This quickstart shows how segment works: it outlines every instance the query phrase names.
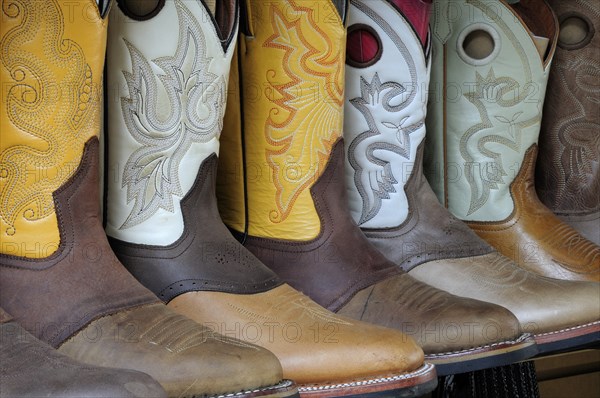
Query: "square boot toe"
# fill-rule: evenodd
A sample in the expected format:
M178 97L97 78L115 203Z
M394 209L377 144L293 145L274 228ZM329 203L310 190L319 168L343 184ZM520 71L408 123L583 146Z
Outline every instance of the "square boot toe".
M281 366L275 355L263 348L215 333L210 329L172 311L162 304L156 304L125 311L98 319L62 345L60 351L82 362L104 366L110 365L144 372L155 378L165 389L170 396L213 394L223 394L240 392L277 384L282 378Z

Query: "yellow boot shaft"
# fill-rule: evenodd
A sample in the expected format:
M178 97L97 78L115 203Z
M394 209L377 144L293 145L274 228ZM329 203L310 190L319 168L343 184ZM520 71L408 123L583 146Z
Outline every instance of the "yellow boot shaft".
M0 29L2 60L0 75L2 86L2 105L0 109L0 221L1 253L32 258L46 258L57 250L60 240L53 198L53 194L73 175L80 163L85 142L99 133L103 64L105 50L106 22L100 15L95 2L91 0L81 2L53 1L27 1L5 0L2 4Z
M320 222L309 190L323 172L333 145L342 133L344 85L345 33L344 25L332 3L320 1L261 1L248 3L248 22L250 35L242 35L239 52L242 82L243 126L245 145L249 232L251 236L296 240L308 240L316 237L320 231ZM223 215L229 225L239 228L244 224L243 208L222 205ZM224 140L240 135L235 130L236 123L225 123ZM226 121L236 106L229 101ZM226 169L237 170L230 163Z

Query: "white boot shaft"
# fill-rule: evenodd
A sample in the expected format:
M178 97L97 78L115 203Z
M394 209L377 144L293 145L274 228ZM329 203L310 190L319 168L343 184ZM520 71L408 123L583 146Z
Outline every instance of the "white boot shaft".
M231 21L234 25L228 40L221 41L213 18L201 1L167 0L154 16L146 20L135 20L126 15L118 4L112 8L108 44L108 148L109 154L108 175L107 222L106 231L109 236L128 242L155 245L167 245L176 241L183 232L183 219L179 203L191 188L203 159L219 151L219 137L222 127L226 101L228 75L237 35L237 20Z
M350 52L347 57L344 134L347 157L346 177L351 214L356 222L363 228L386 228L399 226L406 220L409 210L405 187L412 172L418 148L425 136L425 120L427 104L427 90L429 82L429 60L425 58L429 49L424 49L419 38L409 23L395 7L384 1L361 1L351 0L347 26L349 40L359 34L368 37L378 45L370 60L353 60Z
M432 29L434 57L432 75L432 89L438 94L430 99L428 120L429 136L427 147L429 161L426 165L427 176L439 199L460 219L471 221L501 221L513 212L514 204L509 191L510 185L521 168L525 152L538 141L543 104L551 61L554 48L550 48L547 55L544 47L549 41L532 33L517 13L507 3L496 0L435 1Z

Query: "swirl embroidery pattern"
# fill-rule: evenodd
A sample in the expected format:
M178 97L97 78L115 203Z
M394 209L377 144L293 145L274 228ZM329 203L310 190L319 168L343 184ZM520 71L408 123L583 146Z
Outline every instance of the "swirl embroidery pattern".
M18 24L3 35L0 45L2 65L11 77L3 82L7 95L5 104L9 130L18 131L19 141L5 148L0 155L0 215L3 227L2 233L13 237L17 232L16 223L19 218L32 222L45 219L55 213L52 194L72 176L78 167L84 143L96 133L98 114L98 101L92 100L102 88L92 82L92 71L85 58L84 51L76 42L64 37L64 16L58 3L53 0L24 2L15 0L2 2L3 23L19 20ZM3 132L8 140L11 135L10 131Z
M408 126L403 126L410 116L405 116L397 123L384 120L375 120L372 110L381 107L391 116L403 110L413 101L414 95L407 96L408 98L396 105L391 105L392 102L397 102L398 97L402 98L407 90L402 84L394 82L381 83L380 78L376 72L370 84L361 76L361 97L351 99L350 103L361 112L367 123L368 130L358 135L352 142L349 148L348 159L354 171L354 181L359 193L363 200L363 206L359 225L364 223L376 216L381 208L382 199L390 199L389 194L396 192L394 185L399 182L393 174L390 161L376 156L374 151L389 151L406 159L410 159L411 147L411 134L423 127L424 122L420 121ZM393 134L397 143L381 142L381 137ZM378 122L388 130L388 132L381 132L378 126Z
M498 189L500 184L505 184L504 178L508 175L503 165L502 154L486 147L487 143L495 143L503 145L516 152L521 151L522 137L522 130L539 122L541 113L538 107L521 106L530 94L528 89L523 89L517 81L509 77L496 77L492 67L485 77L476 72L476 83L473 91L464 94L467 99L475 106L480 115L481 122L469 128L460 140L460 152L465 162L465 176L471 188L471 200L468 215L472 214L483 206L487 202L491 189ZM476 152L472 153L473 149L468 145L471 140L476 140ZM482 154L487 162L475 162ZM502 135L489 133L498 130ZM493 120L489 115L493 112Z
M270 22L274 33L263 43L263 47L285 51L282 66L284 77L274 70L267 71L268 98L275 106L271 109L265 127L265 137L271 149L266 149L266 158L271 169L276 190L276 210L271 211L269 217L272 222L281 222L288 217L299 195L313 183L324 169L333 145L342 132L342 111L344 92L344 77L343 50L338 43L333 43L329 35L318 26L313 9L299 6L292 1L281 8L282 4L272 4L270 8Z
M124 39L132 61L132 72L123 71L130 95L121 99L121 106L125 123L130 134L142 146L131 154L125 166L122 185L127 187L127 202L134 201L134 206L120 229L128 228L144 222L160 209L174 212L173 196L183 196L179 178L179 165L193 143L206 143L215 137L222 130L226 83L224 78L209 71L211 59L206 53L206 41L201 25L180 0L175 1L179 24L179 39L174 56L163 57L151 61L166 73L157 76L162 84L170 106L170 112L167 117L161 118L156 77L150 64L138 49Z
M548 187L548 194L554 198L553 207L559 210L566 210L592 211L600 209L600 203L597 193L600 189L600 174L598 166L600 162L600 122L594 116L598 115L600 107L600 86L597 82L600 77L600 62L592 58L586 58L580 55L568 54L568 57L561 54L561 59L554 66L551 82L555 84L556 91L561 93L560 102L561 106L559 111L547 116L548 120L549 136L555 140L554 157L551 162L545 162L542 166L554 172L550 175L558 181Z

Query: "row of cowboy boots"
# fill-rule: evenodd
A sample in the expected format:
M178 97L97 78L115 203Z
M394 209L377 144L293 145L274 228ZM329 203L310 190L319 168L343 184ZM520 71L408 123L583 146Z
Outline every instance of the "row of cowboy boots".
M598 339L598 285L591 283L550 280L524 270L495 250L439 205L421 172L427 87L431 62L441 69L445 64L431 58L427 28L428 4L409 5L405 2L349 2L345 118L343 129L341 114L344 93L340 60L344 55L325 39L332 37L312 28L311 18L301 6L288 5L283 12L271 3L253 7L240 43L241 101L229 100L220 169L220 206L226 223L239 234L246 247L285 280L333 312L398 329L414 337L442 375L466 369L466 363L513 361L528 342L520 332L532 332L541 352L563 349ZM500 2L451 2L463 10L447 31L459 36L482 25L482 8L502 7L501 12L484 17L498 23L494 31L518 31L522 36L506 43L524 43L530 47L518 53L541 58L517 11L532 13L526 2L514 8ZM533 5L541 7L549 29L556 32L552 12L540 1ZM446 2L439 2L434 15L447 22ZM571 255L571 262L582 262L598 272L596 261ZM489 74L461 65L451 70L472 72L474 78ZM446 112L463 123L467 111ZM348 159L344 159L340 138L343 130ZM347 210L343 182L344 164L349 205ZM349 215L362 227L370 245L351 221ZM245 176L234 186L243 163ZM498 333L485 333L489 325L496 325ZM438 58L446 53L439 47L433 51ZM504 51L517 53L502 42ZM458 58L456 48L446 50ZM466 92L463 101L474 96ZM307 37L314 32L320 39ZM533 106L539 109L540 97Z
M46 346L12 338L3 324L2 335L2 396L30 396L41 389L56 397L107 396L131 396L127 388L147 389L147 393L172 397L213 396L232 394L248 397L268 396L277 397L297 396L297 389L292 382L284 380L280 363L274 354L260 347L221 335L169 309L150 291L144 287L120 264L109 246L99 215L99 135L108 14L112 3L91 0L82 2L22 0L3 0L1 34L3 104L0 117L2 136L0 147L1 204L0 304L27 332L47 343L58 352ZM41 383L36 391L20 384L27 375L39 375L28 384ZM98 365L145 372L149 377L128 371L102 370ZM157 380L165 391L159 390L149 376ZM80 375L75 379L69 379L75 373Z
M2 83L8 88L2 118L2 207L1 303L27 331L59 350L46 355L65 354L88 365L121 367L147 373L161 384L168 396L294 396L298 393L314 396L362 395L390 390L409 397L432 390L436 384L434 365L424 364L422 348L402 333L334 315L291 288L232 239L218 215L214 193L216 157L227 90L227 77L238 28L237 2L213 3L174 1L142 2L121 1L114 5L87 1L82 9L73 9L73 3L4 0L2 10ZM103 56L109 18L107 114L108 118L107 231L116 250L130 270L157 295L138 284L115 257L102 230L98 209L99 141ZM283 377L289 373L302 385L298 388ZM202 325L172 310L207 321ZM6 366L12 369L19 366L13 356ZM269 347L280 359L267 350L240 338ZM167 35L160 27L177 27ZM10 344L3 341L2 350L10 351ZM89 395L100 395L90 386ZM223 325L223 335L214 331Z
M292 2L256 2L246 11L238 52L239 96L229 95L223 135L218 182L221 196L219 202L224 219L251 252L285 281L330 311L396 329L415 339L424 350L426 360L435 364L439 374L459 373L488 366L510 363L533 355L536 349L531 338L523 334L517 319L505 308L492 304L456 296L421 283L404 272L369 243L351 217L346 198L344 179L343 109L345 94L345 18L350 26L349 38L353 38L352 21L357 15L354 1L347 10L341 4L317 2L312 7Z
M414 338L424 348L426 360L436 364L440 375L508 363L531 354L531 343L524 331L531 333L541 352L549 352L599 340L598 284L589 282L570 282L544 278L523 269L490 246L439 204L421 172L429 67L444 68L439 58L445 53L438 47L432 56L427 31L428 4L397 1L365 2L351 0L349 10L333 2L319 11L297 3L257 2L246 8L238 56L239 96L230 95L223 134L218 183L219 204L224 220L246 247L284 280L326 308L343 315L400 330ZM522 36L511 41L530 47L517 54L542 58L520 15L531 16L533 8L541 7L549 37L555 41L557 30L552 12L542 1L523 3L513 7L501 2L450 2L463 10L447 31L466 36L481 25L484 17L498 24L494 31L516 31ZM348 34L345 83L342 67L343 47L335 44L348 10ZM434 10L440 20L449 21L446 2L439 2ZM572 263L582 262L597 273L596 260L570 255ZM474 62L470 69L461 65L455 69L487 77L473 67L486 68L484 62ZM496 7L502 9L490 16L478 10ZM534 107L540 108L544 91L541 87ZM554 43L544 62L549 67ZM461 120L466 111L451 113ZM541 85L545 78L534 70ZM506 45L506 53L518 53ZM368 239L356 228L359 223ZM342 128L343 104L346 120ZM320 17L329 23L316 24ZM583 246L596 250L588 241Z
M501 71L502 65L512 65L516 54L526 54L540 65L540 57L524 23L518 16L521 9L498 2L435 2L432 38L426 34L427 7L409 10L404 2L369 2L351 1L352 9L349 24L349 40L358 32L373 43L369 52L348 45L346 73L345 135L347 160L346 179L351 213L371 243L400 268L419 281L453 294L499 305L510 310L517 317L520 330L533 334L540 352L548 352L599 339L599 286L592 282L571 282L544 278L525 270L498 252L439 204L422 172L429 73L433 70L432 92L442 91L449 94L451 84L458 84L464 90L459 99L436 102L436 98L430 98L429 143L436 150L443 143L448 164L463 165L456 157L482 148L484 154L497 147L492 142L508 142L514 133L500 121L513 117L508 112L527 112L527 106L517 102L508 110L494 108L496 103L485 102L489 90L519 89L518 83L511 80L510 76L521 76L520 71ZM380 314L385 311L390 295L374 288L357 294L342 313L375 323L382 323ZM459 45L482 29L493 31L497 47L506 52L488 60L452 65L449 60L465 60L468 56ZM551 28L553 24L552 11L541 1L521 1L522 12L530 18L532 10ZM470 203L464 197L468 189L460 186L449 198L458 206ZM447 120L445 134L466 135L454 149L449 137L442 136L438 127ZM490 138L489 126L481 118L494 120L498 127L496 135ZM471 135L480 138L488 147L466 142ZM519 51L509 46L516 43L528 47ZM538 98L530 106L538 110L542 99ZM599 270L598 265L585 258L588 266ZM448 108L443 116L436 110L443 105ZM541 83L544 77L540 69L536 74ZM461 79L451 74L458 72L467 76ZM443 83L435 79L444 75L448 80ZM465 105L473 102L478 105L469 110ZM506 33L522 35L511 40ZM475 186L482 185L476 178L470 179ZM497 209L499 204L488 204L489 209ZM534 70L535 63L528 61L528 68ZM446 176L448 186L456 181ZM581 260L571 255L573 263ZM460 105L466 108L449 109ZM455 13L449 17L447 9ZM501 91L506 96L512 93Z
M220 138L228 92L229 71L236 46L239 22L236 2L222 3L212 16L201 2L175 1L164 2L159 11L136 17L138 23L118 23L133 17L132 10L122 6L115 9L108 40L108 87L117 90L119 96L108 100L108 129L107 231L112 248L128 270L172 309L219 332L259 345L274 353L281 363L284 377L295 380L302 395L343 395L350 391L354 394L410 388L413 392L424 393L435 385L433 366L423 363L423 353L414 340L399 332L342 317L328 311L290 286L240 245L226 228L218 213L215 188ZM177 33L166 37L160 26L178 26ZM342 24L333 27L343 40ZM272 2L280 7L288 7L284 2Z
M240 22L242 33L238 54L234 55L239 13L236 2L122 1L111 9L108 51L107 119L108 141L106 231L116 255L131 273L166 304L166 308L134 281L114 258L97 226L97 142L101 57L90 48L105 35L108 5L98 15L83 13L86 35L68 36L84 22L63 17L74 11L61 2L38 5L6 0L2 11L18 25L2 29L2 47L59 37L66 49L22 46L11 62L3 62L13 83L2 134L12 140L1 148L8 182L6 235L13 237L2 246L2 302L30 331L83 362L141 370L155 377L172 396L246 392L240 396L292 396L296 390L283 377L296 379L301 395L330 396L366 394L392 390L404 396L424 393L435 386L433 367L423 363L422 344L428 361L437 364L440 375L511 363L544 351L567 348L597 339L597 284L550 280L527 273L499 255L437 204L420 170L430 56L427 33L428 4L400 2L302 2L244 2ZM484 301L462 298L416 281L432 266L454 276L438 273L441 289ZM219 183L220 205L230 226L267 267L230 236L216 210L215 183ZM67 86L78 95L60 100L42 98L53 88ZM56 301L44 302L17 294L31 286ZM405 196L395 205L401 215L385 210L391 192ZM396 171L407 172L403 188L392 190ZM364 142L389 130L396 141ZM344 81L345 20L348 26L348 55ZM567 316L565 300L577 304L577 311ZM219 140L226 98L228 102L223 137ZM219 178L215 178L220 141L222 145ZM367 187L380 201L372 208ZM346 85L346 124L341 127ZM342 130L346 136L348 164L343 151ZM171 309L205 325L210 329L174 314ZM437 248L425 247L428 239L439 240ZM393 328L388 329L359 322L356 318ZM370 244L351 217L365 228ZM345 199L344 166L350 202ZM436 235L440 230L457 241ZM375 44L365 53L362 43ZM521 331L534 332L535 341ZM384 150L404 160L383 155ZM167 33L161 26L177 27ZM17 38L28 31L27 40Z

